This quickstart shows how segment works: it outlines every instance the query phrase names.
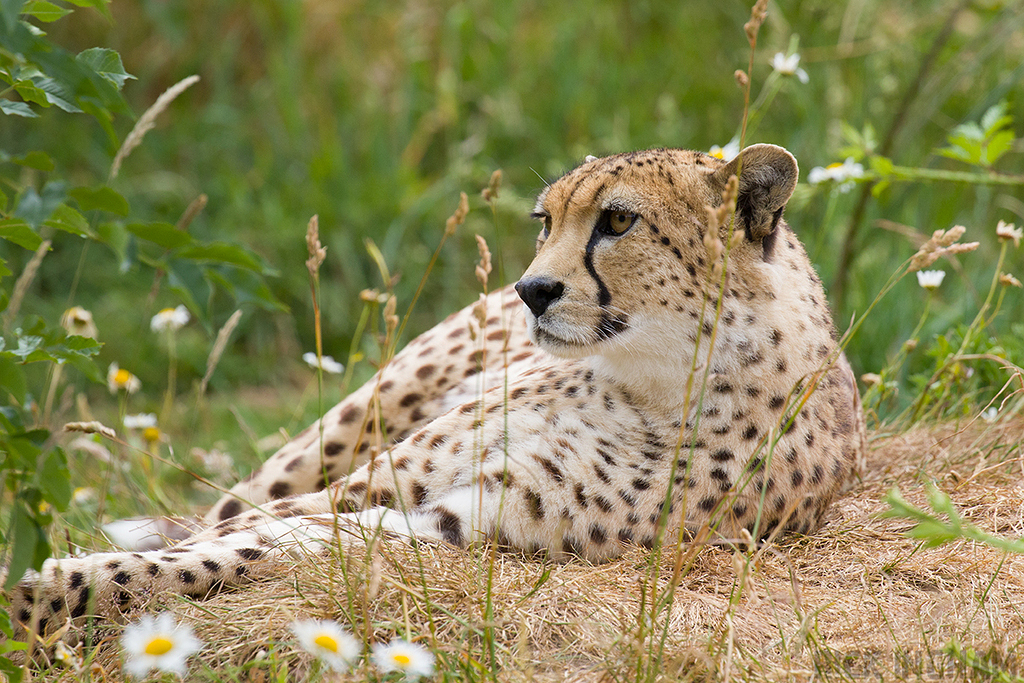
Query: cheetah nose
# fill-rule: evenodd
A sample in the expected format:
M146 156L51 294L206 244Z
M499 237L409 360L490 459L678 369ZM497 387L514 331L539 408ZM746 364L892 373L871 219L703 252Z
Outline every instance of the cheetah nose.
M535 316L539 317L544 313L550 304L560 298L565 290L562 282L546 277L530 277L519 281L515 286L516 291Z

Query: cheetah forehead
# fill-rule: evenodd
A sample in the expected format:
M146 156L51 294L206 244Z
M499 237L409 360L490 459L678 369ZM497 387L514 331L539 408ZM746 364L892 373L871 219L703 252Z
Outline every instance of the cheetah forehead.
M592 210L620 210L641 213L654 201L662 199L668 189L675 195L698 194L700 199L712 198L706 179L726 162L699 151L660 148L638 152L628 152L600 158L588 156L583 163L546 186L536 199L533 215L540 217L566 212L573 208Z

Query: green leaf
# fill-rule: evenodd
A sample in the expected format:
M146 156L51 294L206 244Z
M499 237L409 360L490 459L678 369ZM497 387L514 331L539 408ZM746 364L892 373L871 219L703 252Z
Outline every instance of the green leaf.
M980 122L980 126L983 130L986 137L990 136L1002 128L1011 124L1013 120L1011 116L1006 113L1008 105L1006 101L1002 101L991 107L982 115Z
M97 9L108 21L112 21L112 17L107 6L111 0L65 0L73 5L80 7L84 7Z
M30 186L19 195L17 204L12 212L14 216L21 218L34 228L40 227L66 199L66 185L62 182L49 182L43 188L42 193L37 193L35 189Z
M125 71L119 54L115 50L104 48L90 48L78 54L76 60L91 68L99 75L113 84L119 91L127 79L135 79L135 77Z
M40 151L31 151L19 157L12 157L7 161L23 166L46 172L52 172L55 167L54 163L48 155Z
M7 115L15 115L30 118L39 117L25 102L16 102L5 99L0 99L0 111Z
M127 216L130 209L127 200L119 193L107 186L97 186L92 188L86 187L80 187L72 189L69 194L78 204L81 211L85 212L99 210L121 216Z
M44 225L70 233L85 237L95 237L95 234L84 217L79 212L63 203L56 209L48 220L44 222Z
M168 223L156 222L152 223L134 223L126 226L127 230L141 239L154 243L166 249L172 249L186 246L192 242L192 238L187 232L180 230Z
M36 86L32 81L23 79L16 82L12 86L22 99L28 102L32 102L46 108L50 107L51 105L44 91Z
M73 12L45 0L31 0L25 4L22 10L23 13L34 17L44 22L53 22Z
M264 272L266 267L260 259L240 246L216 242L208 244L194 244L176 253L176 257L200 261L204 261L222 264L229 264L257 272Z
M24 404L27 391L27 384L22 368L8 357L0 356L0 385L15 398L18 404Z
M0 257L0 278L12 275L12 272L6 266L6 261ZM6 309L6 302L7 301L3 300L3 295L0 295L0 310ZM6 295L6 292L2 293Z
M72 495L72 490L70 482L70 474L66 456L60 448L53 448L46 456L42 466L38 473L36 480L45 500L50 503L59 511L65 511L70 503Z
M50 103L67 112L72 113L82 113L82 109L73 102L74 96L64 84L52 78L45 76L33 76L31 80L40 89L45 93L47 99Z
M1012 130L1006 130L997 133L991 137L985 148L983 162L988 166L995 164L1004 154L1010 150L1015 139L1014 134Z
M36 548L41 542L46 543L42 536L42 530L32 515L27 511L25 501L18 501L15 507L11 525L13 529L11 546L9 552L8 574L4 589L9 590L15 586L28 569L32 568L38 553Z
M0 219L0 238L5 239L22 247L33 251L39 248L43 240L25 221L19 218Z

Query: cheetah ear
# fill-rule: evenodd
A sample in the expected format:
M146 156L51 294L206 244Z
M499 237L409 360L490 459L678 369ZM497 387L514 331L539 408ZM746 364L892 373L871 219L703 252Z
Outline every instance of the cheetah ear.
M744 149L737 157L715 172L713 176L715 183L724 188L731 175L739 175L739 188L737 202L737 220L750 241L763 240L766 260L770 255L776 229L784 207L796 187L798 176L798 167L795 159L785 148L768 144L755 144Z

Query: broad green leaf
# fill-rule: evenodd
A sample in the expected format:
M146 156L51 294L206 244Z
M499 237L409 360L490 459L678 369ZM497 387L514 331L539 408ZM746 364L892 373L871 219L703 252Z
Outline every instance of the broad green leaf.
M153 223L134 223L126 226L127 230L141 239L154 243L167 249L172 249L187 246L193 241L188 232L180 230L168 223L155 222Z
M5 239L22 247L33 251L39 248L43 240L25 221L19 218L0 219L0 238Z
M7 115L15 115L30 118L39 117L25 102L16 102L0 98L0 111Z
M72 496L72 489L70 483L70 476L66 456L60 448L53 448L45 457L42 467L39 471L36 481L42 492L45 500L52 504L58 511L66 511Z
M24 403L27 390L27 385L23 369L17 364L7 357L0 356L0 387L3 387L4 392L9 392L19 404Z
M74 96L63 83L53 78L42 76L35 76L31 79L36 86L45 92L47 100L52 104L65 111L71 113L82 113L82 109L74 103Z
M108 21L112 21L112 17L108 8L110 0L65 0L70 4L80 7L84 7L97 9Z
M194 244L176 253L176 257L194 260L233 265L257 272L265 271L265 265L255 256L241 247L231 244L215 242L208 244Z
M8 160L13 163L49 173L55 169L54 163L48 155L40 151L31 151L19 157L12 157Z
M95 237L95 234L84 217L79 212L63 203L56 209L48 220L44 222L44 225L70 233L85 237Z
M989 108L982 116L980 120L980 126L984 131L986 135L990 136L995 132L1004 127L1012 123L1012 116L1007 115L1007 102L1003 101Z
M44 22L53 22L73 12L45 0L31 0L25 4L22 10L23 13L34 17Z
M6 261L0 257L0 278L12 275L12 272L6 266ZM6 300L3 300L3 296L0 296L0 303L3 303L0 306L0 310L4 310L6 307ZM6 295L6 292L2 293Z
M984 163L989 166L994 164L1007 152L1011 149L1015 138L1014 134L1012 130L1006 130L997 133L992 136L985 148Z
M99 224L96 229L98 239L112 249L117 256L119 261L123 262L126 256L127 247L130 240L136 239L129 234L122 223L118 222L105 222Z
M92 188L88 187L80 187L72 189L68 194L77 202L81 211L86 212L96 210L100 210L121 216L127 216L129 212L129 205L126 199L119 193L107 186L97 186Z
M66 199L66 185L62 182L49 182L43 188L41 193L37 193L35 189L31 187L22 192L12 213L17 217L21 218L34 228L40 227Z
M204 275L203 270L191 261L185 260L172 259L167 263L168 287L181 297L183 302L191 311L206 315L208 303L212 292L211 288Z
M120 90L127 79L134 79L135 77L125 71L119 54L115 50L104 48L90 48L78 54L76 59L91 68L102 77L114 84L116 88Z
M8 574L4 589L9 590L18 582L28 569L32 568L37 555L37 547L41 540L42 533L35 519L29 514L24 501L17 501L13 514L11 525L13 530L9 556Z
M13 84L13 88L24 101L35 103L46 108L50 107L51 104L44 91L36 86L32 81L23 79Z

